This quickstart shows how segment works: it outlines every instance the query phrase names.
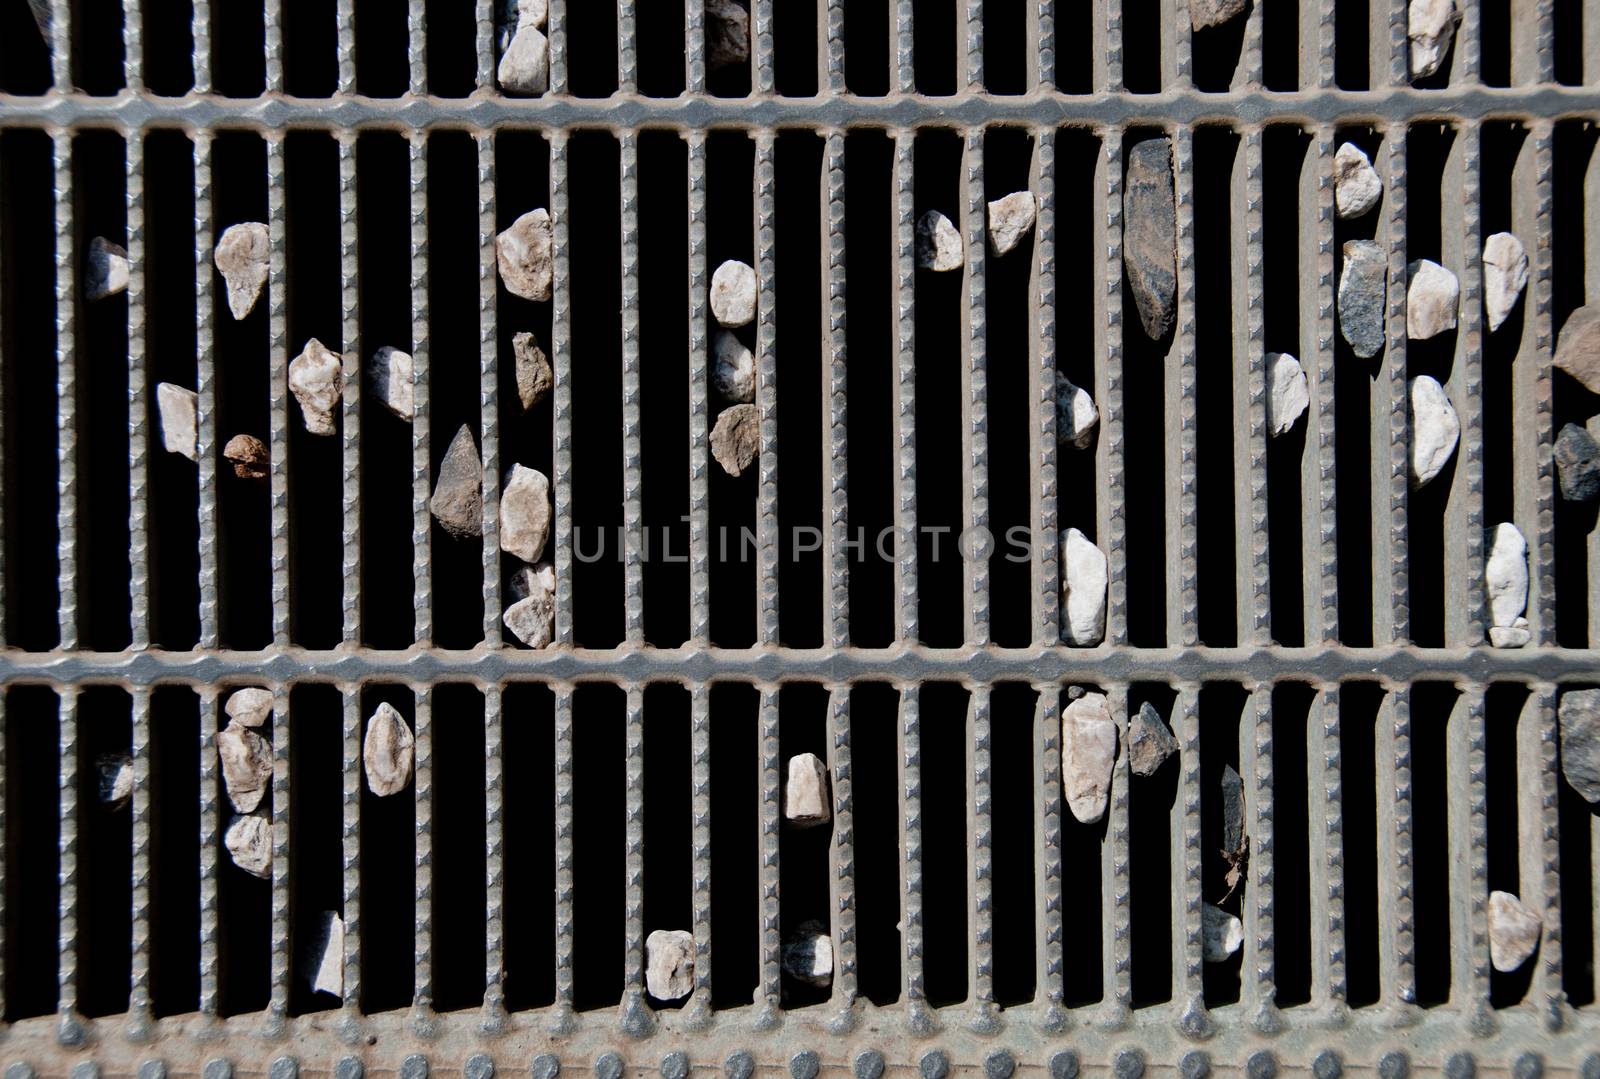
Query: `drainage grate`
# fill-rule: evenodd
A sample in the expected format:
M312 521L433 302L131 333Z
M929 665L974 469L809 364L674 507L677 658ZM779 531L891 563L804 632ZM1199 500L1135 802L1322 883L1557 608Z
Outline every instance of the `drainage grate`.
M1185 0L751 1L750 63L708 71L705 5L548 3L549 94L500 95L491 1L38 2L0 13L0 352L4 357L4 1052L9 1074L262 1074L592 1069L593 1074L844 1070L1115 1075L1366 1071L1599 1075L1600 821L1559 767L1559 695L1597 682L1600 553L1593 513L1558 497L1552 441L1569 421L1600 433L1595 399L1550 363L1558 327L1600 289L1600 33L1577 0L1467 3L1441 72L1412 82L1402 0L1266 4L1193 34ZM734 478L712 459L710 271L731 258L755 268L755 466ZM1122 739L1147 704L1177 735L1177 761L1145 778L1117 756L1104 820L1084 825L1064 802L1062 714L1082 689L1104 693ZM1124 175L1136 146L1169 138L1176 200L1176 320L1153 342L1124 273ZM499 551L502 472L519 463L552 480L555 643L531 651L501 626L518 560ZM270 868L261 880L235 866L222 839L233 818L214 745L229 692L271 687ZM1527 647L1489 648L1484 531L1508 521L1528 539ZM1377 359L1356 357L1336 325L1336 274L1346 241L1376 241L1388 292ZM1459 412L1459 448L1433 483L1408 491L1407 380L1434 376ZM554 297L534 304L499 287L495 235L540 206L553 221ZM429 513L446 448L464 424L482 453L482 541L454 539ZM1069 527L1107 556L1103 644L1070 645L1058 548ZM312 336L344 353L335 437L310 434L288 392L288 364ZM262 301L235 321L211 253L225 227L264 221L271 255ZM1425 257L1460 278L1460 325L1428 341L1407 341L1407 263ZM364 781L362 737L381 705L415 735L415 783L380 799ZM1481 312L1484 238L1517 233L1532 258L1525 299L1493 333ZM1508 974L1490 964L1489 890L1512 892L1541 919L1534 958ZM799 830L782 821L788 761L806 752L827 763L832 826ZM669 1005L646 997L646 933L693 934L693 991ZM1367 152L1384 187L1378 210L1350 221L1334 216L1334 152L1347 141ZM1268 352L1301 358L1310 408L1283 437L1267 437ZM389 414L361 373L380 345L413 355L414 420ZM196 390L198 463L163 450L156 384ZM986 202L1027 189L1038 221L1012 255L988 251ZM836 962L826 988L785 973L786 947L813 920L829 933ZM916 270L916 221L940 209L964 249L958 273ZM1057 443L1057 372L1092 396L1100 419L1086 449ZM89 302L85 262L94 237L126 242L127 295ZM549 349L553 392L521 408L512 337L529 331ZM316 941L330 911L343 916L342 973L342 994L317 991ZM1239 920L1239 950L1209 963L1202 926L1213 904ZM266 444L267 477L237 477L221 449L237 433ZM129 804L101 805L101 758L131 759ZM1225 792L1239 782L1245 857L1233 856Z

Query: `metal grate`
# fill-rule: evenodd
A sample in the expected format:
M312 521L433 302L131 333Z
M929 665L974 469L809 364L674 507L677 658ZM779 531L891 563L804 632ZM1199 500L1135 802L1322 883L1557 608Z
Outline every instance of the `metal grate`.
M1560 775L1556 709L1562 688L1599 683L1600 533L1556 496L1551 442L1568 419L1600 432L1592 401L1551 367L1556 328L1600 287L1600 34L1579 3L1468 3L1443 75L1411 85L1404 1L1257 3L1229 29L1192 33L1183 0L887 2L751 0L750 70L707 74L704 5L549 3L549 94L512 99L495 88L494 4L356 2L174 3L50 4L49 52L29 55L26 4L0 23L0 347L4 356L4 1050L9 1079L41 1074L453 1073L775 1072L1074 1075L1290 1071L1599 1076L1600 823ZM720 475L708 454L708 271L722 256L747 258L761 282L754 338L760 460L741 482ZM1177 734L1180 765L1160 786L1117 761L1106 824L1084 827L1063 810L1060 716L1073 686L1104 690L1119 727L1151 701ZM1148 342L1124 290L1122 201L1126 148L1157 131L1173 139L1179 281L1175 332ZM252 883L229 863L214 735L230 688L273 688L272 879ZM501 470L518 461L549 471L554 496L555 644L528 651L502 633ZM1334 325L1337 245L1361 233L1333 216L1333 152L1348 138L1371 150L1385 197L1368 231L1387 253L1386 350L1356 361ZM1218 900L1218 778L1225 764L1243 777L1250 856L1235 904L1245 941L1229 964L1203 961L1202 906ZM1483 533L1508 519L1530 540L1529 648L1487 647ZM1059 532L1082 528L1110 558L1106 641L1089 649L1061 644ZM1436 371L1462 417L1456 464L1430 489L1408 492L1407 377ZM445 444L464 422L482 447L482 547L435 530L428 503ZM554 221L554 299L531 306L498 287L495 233L541 204ZM339 436L319 444L293 417L286 365L313 334L344 352ZM221 229L254 218L270 226L271 273L256 315L233 323L210 262ZM363 720L383 701L415 729L415 797L395 806L362 793ZM1030 559L934 557L925 540L877 556L852 542L861 525L1031 531ZM1461 277L1462 323L1445 345L1406 340L1407 262L1435 257ZM1480 316L1483 236L1514 229L1533 257L1524 308L1493 337ZM808 749L828 761L835 819L824 836L781 827L783 760ZM1520 976L1490 968L1488 890L1513 889L1544 918L1539 952ZM693 931L696 988L681 1010L645 998L644 934L655 927ZM404 433L363 395L362 359L386 342L413 353L416 419ZM1295 351L1311 381L1300 442L1266 439L1266 351ZM838 955L832 989L807 996L782 974L784 936L811 915L828 923ZM160 450L152 385L190 379L198 394L198 470ZM966 250L959 283L928 282L914 270L915 219L935 205L953 216ZM321 910L344 915L343 1001L308 993L299 947ZM555 387L544 411L512 416L510 335L526 328L548 343ZM1027 186L1040 200L1029 256L986 253L986 200ZM89 308L78 285L88 241L126 235L128 298ZM1056 449L1056 369L1092 392L1102 424L1091 450ZM121 748L133 757L131 809L118 819L93 804L95 754ZM254 424L271 453L265 489L235 485L219 447ZM585 558L586 534L619 536L615 564ZM752 534L750 561L723 558L719 536ZM658 528L686 561L652 558Z

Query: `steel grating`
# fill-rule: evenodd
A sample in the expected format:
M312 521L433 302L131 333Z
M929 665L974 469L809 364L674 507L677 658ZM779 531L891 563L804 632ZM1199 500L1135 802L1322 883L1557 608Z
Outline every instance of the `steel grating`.
M10 988L1 1055L9 1075L1600 1074L1594 954L1587 1000L1571 1000L1565 932L1586 925L1592 953L1600 911L1600 824L1565 837L1556 708L1562 689L1600 682L1600 654L1557 630L1567 603L1594 617L1597 590L1561 591L1553 447L1557 126L1600 123L1600 40L1583 11L1583 85L1556 84L1556 16L1550 4L1511 0L1508 87L1481 81L1479 5L1466 5L1447 86L1408 84L1407 4L1371 0L1370 90L1335 86L1334 0L1300 3L1298 90L1264 90L1263 3L1249 9L1230 88L1203 93L1182 0L1160 0L1160 91L1129 93L1123 76L1130 0L1095 0L1092 87L1080 95L1057 89L1058 15L1052 0L1026 5L1026 94L986 91L984 0L966 0L956 30L957 94L919 94L912 22L921 5L891 5L890 91L879 98L850 93L846 0L816 0L817 94L780 97L776 72L778 0L752 0L751 95L721 98L707 91L706 12L687 0L684 92L675 98L640 93L641 6L617 0L615 93L597 99L574 93L576 3L549 0L550 94L504 98L495 88L494 4L475 3L476 92L462 99L429 94L429 4L408 0L406 91L391 99L358 94L355 2L338 0L336 95L302 99L285 93L284 0L264 0L264 89L256 97L214 92L213 4L192 0L193 92L160 97L146 89L141 0L123 0L124 90L99 97L74 88L70 0L51 0L51 90L0 96L0 132L43 131L50 139L53 219L58 637L54 647L0 650L7 847L35 826L20 814L17 692L39 686L56 696L58 851L54 1013L20 1016ZM1029 525L1038 528L1027 572L1027 643L997 643L991 615L1006 586L985 559L963 561L959 646L926 643L925 599L938 586L912 544L892 571L892 645L852 643L846 191L849 136L885 132L891 146L889 425L893 525L909 534L919 525L919 369L915 212L919 135L954 131L960 201L951 207L966 248L959 295L959 522L985 529L1001 518L1000 423L1025 417ZM1448 389L1462 406L1460 466L1439 529L1443 563L1442 641L1414 643L1406 404L1408 206L1438 201L1441 256L1480 292L1485 176L1506 173L1511 218L1535 237L1519 361L1504 380L1492 373L1476 302L1465 302ZM530 652L502 638L501 470L516 457L500 406L502 316L493 238L498 230L497 139L533 132L547 146L555 289L550 306L555 644ZM231 132L261 137L271 252L266 304L269 632L260 647L228 648L219 490L227 386L211 254L219 217L215 146ZM310 647L296 629L296 477L286 366L302 342L291 336L290 132L316 131L337 142L338 328L344 357L339 435L339 631L336 645ZM373 132L404 140L408 319L416 392L409 466L410 647L371 647L363 595L364 293L358 142ZM430 154L442 133L472 141L477 226L478 433L483 464L482 643L446 648L436 642ZM82 640L88 589L76 142L86 132L112 132L124 145L127 250L128 598L127 647L96 649ZM730 646L713 631L712 493L707 389L711 137L743 133L752 142L750 241L758 282L754 640ZM151 494L154 348L147 299L148 137L163 130L193 141L198 630L190 646L159 647L146 613L161 600L151 540L165 527ZM684 141L687 230L688 639L664 648L646 627L646 341L641 325L642 135L659 128ZM575 504L582 501L573 261L583 243L572 140L594 132L618 148L622 634L615 646L587 645L577 627ZM1064 821L1060 724L1070 686L1106 691L1123 734L1144 685L1169 690L1180 768L1164 834L1169 991L1161 1001L1136 1000L1132 865L1148 835L1119 755L1107 822L1088 868L1073 862ZM1131 471L1153 384L1123 314L1122 162L1131 133L1171 135L1177 199L1178 325L1162 357L1158 644L1135 628L1150 560L1132 553ZM1277 643L1266 435L1267 131L1294 128L1307 140L1298 184L1297 349L1311 378L1296 541L1303 645ZM1338 503L1333 151L1350 131L1366 132L1385 191L1386 345L1371 385L1368 463L1371 504ZM226 1004L228 817L212 736L229 688L264 683L273 689L270 923L265 1007L233 1012ZM834 823L822 866L838 962L828 1001L784 1007L781 704L784 688L822 685ZM343 1005L331 1012L294 1005L297 812L291 696L305 686L333 686L339 700ZM1208 347L1197 314L1208 223L1196 220L1206 130L1239 137L1229 176L1233 644L1211 644L1202 630L1204 416L1196 403ZM686 691L694 991L683 1010L652 1008L644 993L648 686ZM108 686L126 691L134 776L126 1007L90 1017L80 945L94 828L81 774L91 727L89 695ZM465 684L482 696L484 893L481 1007L435 1007L437 868L451 807L435 745L452 719L439 697ZM724 1007L713 997L713 688L754 686L754 1000ZM786 642L781 618L779 327L820 319L821 612L817 647ZM153 747L165 687L193 691L200 721L196 1005L170 1014L156 1007L160 794ZM579 692L592 685L621 687L622 779L611 812L624 820L617 996L611 1006L583 1008ZM1093 527L1110 556L1106 644L1084 649L1061 644L1059 533L1080 479L1056 450L1055 374L1063 319L1092 321L1093 394L1104 425L1093 458ZM508 882L522 837L507 810L528 779L507 769L518 686L548 686L553 1001L519 1009L508 1004ZM888 684L898 700L892 721L901 945L894 1003L873 1003L857 982L862 770L852 752L860 686ZM416 737L409 941L362 936L382 900L365 885L361 737L374 686L410 695ZM1039 196L1024 409L991 400L990 305L1002 286L986 248L986 149L995 132L1019 128L1030 138L1029 184ZM1235 753L1248 798L1243 958L1233 999L1216 1001L1201 948L1211 797L1201 704L1206 686L1237 685ZM1304 686L1309 999L1279 1006L1274 689ZM1031 1001L1004 1000L996 987L998 796L1013 777L995 739L1005 724L1027 723L1034 926ZM1508 999L1489 967L1487 918L1497 724L1510 726L1521 894L1543 916L1542 945L1522 990ZM1491 413L1510 392L1511 516L1530 539L1530 648L1490 649L1482 581ZM779 302L779 136L802 131L820 140L820 311ZM1418 846L1441 842L1418 823L1414 754L1444 746L1448 992L1419 1000ZM951 792L936 785L924 744L929 684L958 683L969 696L962 730L965 835L924 824ZM947 881L924 870L961 847L967 999L945 1002L928 985L928 968L951 946L927 921ZM1347 862L1370 853L1375 866L1375 999L1351 1000ZM1371 833L1346 826L1346 788L1368 762L1346 759L1343 723L1355 687L1375 684ZM1095 140L1088 237L1066 231L1072 205L1064 146L1074 132ZM1424 126L1453 135L1438 193L1408 186L1408 135ZM409 1008L365 1009L378 949L410 951ZM1341 560L1367 559L1371 632L1340 625ZM1583 177L1585 293L1597 295L1600 182ZM23 880L5 856L5 963L17 963ZM1416 751L1432 685L1454 687L1439 741ZM1485 129L1510 126L1527 134L1511 169L1485 149ZM1590 851L1584 908L1563 876L1563 852ZM1067 292L1069 246L1092 266L1088 300ZM1020 719L997 699L1007 683L1035 694L1031 716ZM1068 920L1074 891L1098 894L1098 917L1088 926ZM6 482L14 483L21 444L9 399ZM49 618L20 599L8 573L9 620ZM1585 584L1600 572L1600 540L1581 540ZM1511 714L1490 703L1496 687L1522 687ZM1100 995L1085 1003L1068 986L1088 977ZM781 457L786 478L818 464ZM1350 556L1347 520L1368 534Z

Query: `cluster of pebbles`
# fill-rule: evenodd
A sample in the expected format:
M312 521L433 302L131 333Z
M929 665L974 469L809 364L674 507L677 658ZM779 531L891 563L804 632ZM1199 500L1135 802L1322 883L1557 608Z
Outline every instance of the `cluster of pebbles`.
M759 287L755 269L741 260L726 260L713 272L709 293L709 306L719 328L712 337L710 364L711 387L722 407L709 436L712 456L729 476L740 477L760 455L760 421L756 404L756 373L753 352L739 331L748 335L757 316Z

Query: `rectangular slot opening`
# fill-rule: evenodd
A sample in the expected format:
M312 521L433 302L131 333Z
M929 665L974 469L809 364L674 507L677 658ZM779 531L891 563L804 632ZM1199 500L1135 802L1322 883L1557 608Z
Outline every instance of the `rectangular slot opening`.
M5 693L6 847L5 1019L9 1022L55 1013L58 1001L59 815L59 700L48 686L13 686Z
M982 33L985 91L995 95L1015 95L1027 93L1031 87L1031 77L1036 68L1036 49L1029 47L1029 22L1037 15L1029 11L1027 0L986 0L983 10Z
M410 86L408 5L395 4L390 0L354 0L356 76L357 92L367 97L390 98L406 95Z
M891 8L889 4L851 2L844 5L845 74L848 90L858 96L885 96L897 79L897 46L891 39Z
M759 985L759 927L760 755L759 697L753 686L740 683L719 683L711 686L711 903L713 934L713 1005L719 1009L750 1005Z
M1583 85L1585 81L1585 42L1593 38L1593 29L1585 24L1596 15L1583 0L1551 0L1551 15L1554 77L1557 84L1575 86ZM1591 70L1588 74L1588 81L1593 82L1595 73Z
M1301 18L1298 5L1279 4L1262 7L1262 43L1261 48L1263 85L1268 91L1289 92L1299 90L1301 82L1297 64L1304 63L1308 66L1307 84L1316 85L1315 66L1318 60L1308 52L1303 56L1300 48ZM1249 18L1248 10L1239 21Z
M158 686L152 690L150 710L150 911L149 961L152 1010L157 1018L192 1012L198 1009L200 985L199 853L195 840L200 831L200 742L199 701L193 690L185 686Z
M486 924L486 787L484 697L476 686L444 683L433 690L433 711L440 721L432 724L433 772L432 936L435 1007L441 1011L474 1009L482 1005L485 982Z
M1228 844L1225 840L1225 784L1233 782L1228 772L1240 777L1240 726L1251 695L1238 683L1207 683L1199 691L1201 817L1202 901L1246 921L1246 905L1255 901L1249 893L1250 876L1247 862L1240 867L1242 874L1236 886L1229 883L1230 860L1226 856ZM1203 994L1207 1007L1214 1008L1240 1002L1244 950L1243 946L1224 961L1205 963L1203 973ZM1251 835L1254 791L1242 784L1243 844L1252 851L1262 837Z
M266 75L264 6L255 4L220 3L212 5L210 13L211 81L214 93L226 97L258 97L264 92ZM366 6L382 6L375 0L366 0ZM370 19L358 19L358 23L373 23ZM370 51L358 46L358 52ZM153 33L148 37L158 37L162 35ZM153 26L147 17L146 26Z
M638 5L635 10L637 41L637 83L640 94L651 97L675 97L684 92L686 69L684 52L673 46L674 42L686 42L685 4L661 3Z
M281 0L280 20L285 92L295 97L328 97L336 92L338 75L338 19L325 0ZM430 19L430 37L434 30ZM151 33L147 38L163 36Z
M693 913L692 762L689 693L680 685L660 683L646 687L644 697L644 814L643 818L644 884L643 920L646 937L654 930L694 932ZM653 1009L681 1009L689 997L667 1002L650 998Z
M1485 692L1485 821L1487 833L1487 889L1522 897L1521 806L1517 726L1531 696L1524 685L1500 683L1488 686ZM1514 1007L1526 998L1537 963L1529 962L1513 972L1502 972L1489 965L1489 1003L1496 1008ZM1568 868L1563 864L1563 879Z
M228 792L215 736L231 722L225 711L226 695L218 694L211 715L202 721L212 735L202 749L215 776L217 923L217 1008L220 1016L227 1017L261 1011L269 1004L271 988L272 866L268 864L266 878L246 870L236 862L226 843L227 829L245 814L238 813ZM266 790L252 813L266 819L270 829L275 794ZM273 719L268 719L256 732L268 744L268 753L274 740Z
M427 74L429 94L437 97L460 98L470 96L476 88L477 64L477 29L476 12L472 6L447 0L426 0L424 17L427 34ZM494 54L494 62L498 63L498 54ZM649 55L652 50L644 50L644 55Z
M1122 57L1124 90L1132 94L1154 94L1161 92L1165 71L1163 33L1171 34L1169 9L1165 0L1124 0L1122 12Z
M626 696L620 686L596 683L579 685L573 693L573 851L574 908L573 949L574 1007L580 1011L615 1007L622 997L623 939L617 928L625 923L623 896L626 815L622 803L625 790Z
M1299 682L1275 685L1272 692L1272 722L1273 920L1276 1002L1281 1007L1293 1007L1311 1002L1313 942L1322 947L1321 933L1312 934L1311 888L1326 886L1320 866L1314 877L1311 864L1308 759L1312 705L1318 694L1312 686ZM1322 753L1318 729L1316 753Z
M1379 953L1376 756L1376 721L1385 694L1376 683L1354 682L1342 685L1340 694L1341 814L1342 818L1345 910L1346 1001L1353 1009L1374 1004L1379 1000L1378 957Z
M1037 692L1024 682L995 685L991 694L991 733L990 760L993 905L994 997L1002 1007L1026 1004L1034 999L1037 976L1037 943L1034 913L1036 890L1035 874L1034 789L1032 779L1043 765L1035 759L1034 714Z
M930 96L954 95L965 83L965 54L958 51L964 38L964 14L953 0L926 0L914 8L913 37L913 52L916 92Z
M733 63L713 69L708 61L706 75L706 89L712 96L729 97L745 97L750 95L753 85L753 74L758 63L754 20L752 15L749 22L749 61L745 63ZM675 61L682 55L675 50L667 49ZM754 7L753 0L745 0L746 11ZM650 7L672 8L670 4L650 5Z
M924 936L924 979L927 1001L934 1007L958 1004L968 999L970 932L967 897L970 888L968 807L971 750L968 691L957 683L924 683L920 691L921 739L923 910Z
M504 686L502 702L502 856L504 919L504 987L507 1010L514 1012L550 1006L555 1000L555 933L554 694L543 683L514 683Z
M819 42L819 23L818 12L813 0L773 0L772 10L775 88L778 95L789 97L811 97L818 93L819 50L826 50L826 42Z
M1444 683L1417 683L1411 689L1411 818L1416 1002L1424 1008L1448 1003L1451 980L1451 850L1447 804L1446 729L1460 690Z
M1370 28L1369 0L1343 0L1334 7L1335 25L1334 84L1342 90L1365 90L1369 88L1369 70Z
M826 766L828 759L828 690L817 683L787 683L780 690L779 760L781 789L780 802L785 807L780 824L780 932L785 951L795 939L809 932L832 933L829 886L833 818L822 824L803 825L788 818L787 811L790 761L798 754L811 753ZM828 1000L831 989L801 981L790 972L786 962L782 982L782 998L785 1008L800 1008Z
M415 787L386 797L376 796L366 781L364 763L360 797L360 850L362 991L361 1008L366 1013L404 1008L411 1004L414 991L415 889L416 814ZM415 732L415 700L412 692L401 687L369 685L361 690L361 732L364 747L367 728L379 704L389 704Z
M1499 329L1490 330L1486 318L1483 324L1482 401L1482 489L1483 519L1487 526L1514 519L1513 417L1514 413L1513 372L1523 341L1528 301L1518 302ZM1480 195L1481 235L1486 238L1498 232L1516 232L1513 186L1514 166L1524 152L1528 130L1519 124L1486 124L1481 128ZM1553 238L1553 254L1557 272L1571 269L1560 264L1565 246L1559 233ZM1556 395L1554 402L1558 417L1577 394ZM1564 500L1556 500L1558 538L1566 515Z
M1244 40L1251 13L1249 7L1218 25L1191 31L1191 71L1195 88L1203 92L1226 92L1237 83L1243 83L1243 77L1239 70L1244 48ZM1269 5L1263 4L1263 20L1266 24L1266 11L1277 12L1289 6L1281 4ZM1290 56L1297 50L1292 35L1289 39ZM1263 47L1263 62L1270 53Z
M1182 885L1173 879L1171 822L1181 771L1180 754L1174 753L1152 776L1141 776L1129 771L1129 815L1130 977L1133 1007L1140 1008L1170 1001L1174 984L1172 963L1174 927L1172 919L1174 889ZM1149 704L1169 728L1178 695L1168 686L1155 684L1137 684L1129 688L1127 720L1139 715L1144 704Z
M598 98L609 97L618 90L618 31L616 6L611 4L578 2L567 5L566 13L569 91L575 97ZM574 183L572 190L576 193L580 188Z
M1479 79L1487 86L1506 87L1511 85L1511 61L1513 34L1511 9L1515 0L1481 0L1478 5ZM1484 161L1491 160L1486 155Z
M343 696L337 687L324 684L295 685L290 694L290 847L293 864L290 932L292 977L289 988L289 1011L294 1015L338 1009L343 995L315 990L319 965L323 960L322 933L327 913L344 919L343 844ZM363 848L363 858L380 854L371 848ZM343 965L342 951L335 953L333 962Z
M1102 931L1103 901L1103 847L1109 828L1109 813L1098 822L1088 825L1075 818L1063 788L1061 814L1061 863L1065 874L1062 895L1062 926L1093 927L1074 936L1069 947L1064 947L1063 1002L1068 1008L1082 1007L1103 1000L1104 936ZM1081 692L1104 692L1095 686L1070 686L1063 691L1061 702L1062 713Z
M1104 432L1106 401L1103 390L1107 380L1106 322L1102 303L1092 298L1105 296L1105 253L1095 238L1104 218L1098 169L1103 151L1101 140L1091 130L1064 128L1057 131L1055 176L1056 238L1056 297L1089 297L1084 309L1088 317L1054 319L1056 372L1088 392L1094 401L1099 417L1088 445L1081 450L1059 439L1056 449L1058 535L1074 526L1093 542L1099 542L1101 456L1110 446Z
M39 95L49 90L52 84L51 56L48 44L40 34L28 3L4 5L0 12L0 92L19 95Z
M855 683L850 689L850 727L853 785L857 922L858 990L863 997L882 1008L900 1000L902 985L901 876L901 819L898 776L898 691L886 683Z
M131 978L130 953L132 940L132 814L130 805L102 799L102 771L115 775L121 762L131 762L131 703L126 690L113 686L86 687L78 697L77 796L79 806L76 835L78 910L76 927L78 1010L86 1017L115 1015L127 1011ZM38 818L33 818L26 826L37 827Z

